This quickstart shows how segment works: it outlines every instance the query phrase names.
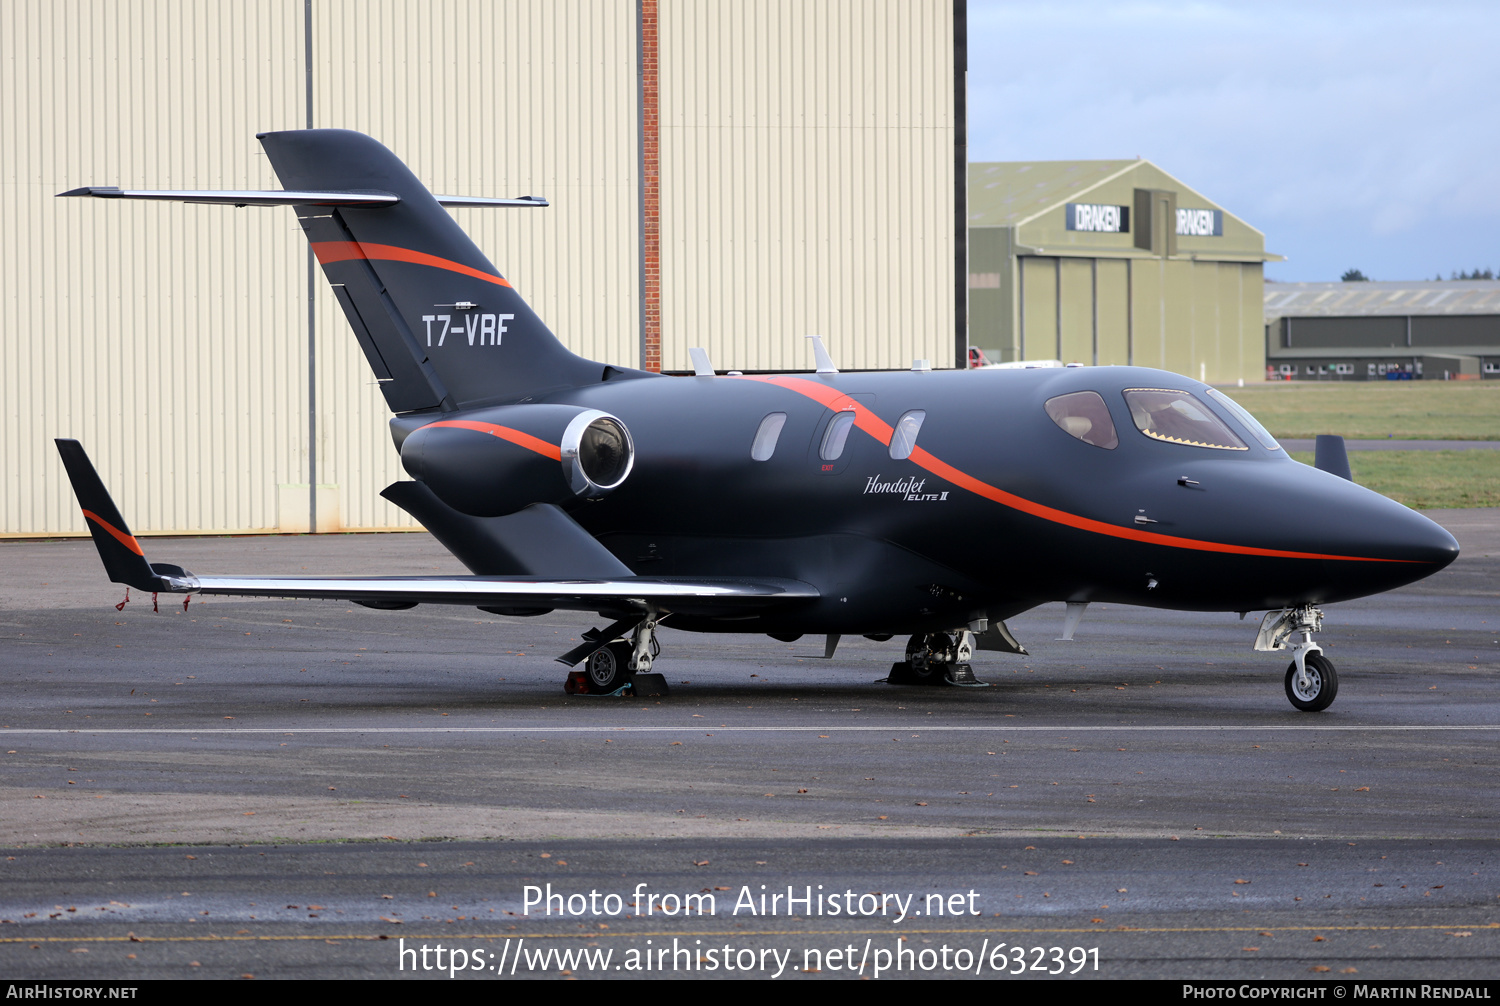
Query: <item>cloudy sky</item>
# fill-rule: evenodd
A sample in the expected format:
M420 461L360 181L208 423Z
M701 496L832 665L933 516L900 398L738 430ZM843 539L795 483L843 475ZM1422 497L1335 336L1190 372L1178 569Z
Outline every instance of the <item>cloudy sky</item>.
M969 0L970 156L973 161L1146 158L1267 233L1267 249L1289 258L1267 266L1268 279L1333 280L1353 266L1375 279L1429 279L1458 270L1500 266L1500 23L1500 4L1343 2L1172 3Z

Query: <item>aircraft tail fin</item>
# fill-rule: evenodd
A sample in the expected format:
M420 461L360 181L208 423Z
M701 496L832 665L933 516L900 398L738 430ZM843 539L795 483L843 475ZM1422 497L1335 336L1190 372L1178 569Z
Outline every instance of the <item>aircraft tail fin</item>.
M71 439L56 439L56 443L71 483L107 573L113 581L150 592L185 592L196 588L191 575L176 565L148 563L140 544L131 532L80 443Z
M262 133L258 137L286 191L366 193L397 197L395 201L366 206L351 201L296 204L298 219L394 413L447 410L507 402L550 389L583 386L603 380L604 368L568 351L402 161L372 137L348 130L321 129Z

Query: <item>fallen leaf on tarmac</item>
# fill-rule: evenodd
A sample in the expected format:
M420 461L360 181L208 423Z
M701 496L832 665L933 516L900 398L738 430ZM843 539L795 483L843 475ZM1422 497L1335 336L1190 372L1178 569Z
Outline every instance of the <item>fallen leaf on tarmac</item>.
M1243 947L1241 951L1248 952L1257 952L1261 949L1258 947Z
M1314 942L1325 941L1325 937L1321 936L1316 936L1312 938Z
M1473 934L1469 931L1459 931L1446 934L1453 937L1471 937Z
M916 806L926 806L929 805L925 802L920 802L920 801L915 803Z
M1356 788L1355 792L1366 792L1370 791L1370 787L1366 786Z
M699 867L710 865L710 861L706 859L701 861L693 861L693 865Z
M673 741L670 746L681 746L683 742L677 741Z
M1038 875L1036 871L1025 871L1025 875L1030 876L1034 876Z
M1341 968L1341 973L1347 974L1351 974L1358 973L1356 968L1352 967Z
M1244 879L1237 879L1233 882L1236 884L1250 884L1251 881Z
M1324 972L1328 972L1332 969L1326 966L1314 966L1307 969L1311 972L1323 973Z
M1117 893L1128 893L1128 889L1124 888L1119 888L1121 889L1117 889Z

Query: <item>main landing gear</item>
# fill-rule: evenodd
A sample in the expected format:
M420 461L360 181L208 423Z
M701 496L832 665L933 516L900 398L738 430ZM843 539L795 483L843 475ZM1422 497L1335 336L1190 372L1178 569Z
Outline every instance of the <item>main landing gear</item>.
M1302 711L1314 712L1326 709L1335 700L1338 689L1338 679L1333 663L1324 656L1319 645L1312 640L1312 634L1322 630L1323 611L1309 604L1290 609L1268 612L1263 619L1254 648L1258 651L1287 650L1291 636L1300 635L1301 639L1290 643L1294 659L1287 669L1284 682L1286 694L1293 706Z
M948 684L966 686L981 686L969 663L975 648L975 637L973 632L966 628L950 632L916 633L907 644L905 661L892 664L887 681L892 684L911 685L933 685Z
M565 692L572 694L610 695L619 693L628 686L634 686L637 674L651 674L654 659L661 651L655 635L658 620L652 617L639 620L627 618L604 629L591 629L583 634L584 643L556 659L571 667L582 661L583 668L570 673L564 683ZM666 682L653 680L653 688L664 693ZM628 630L630 639L619 638Z

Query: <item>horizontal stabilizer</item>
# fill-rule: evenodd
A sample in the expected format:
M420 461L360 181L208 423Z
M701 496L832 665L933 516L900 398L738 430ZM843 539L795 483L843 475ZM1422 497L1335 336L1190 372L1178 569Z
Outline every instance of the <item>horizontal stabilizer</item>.
M59 197L89 196L99 198L124 199L244 206L281 206L352 207L375 208L394 205L402 200L395 193L373 190L351 191L217 190L126 190L112 186L86 186L59 193ZM448 207L547 207L548 200L535 196L508 198L453 196L434 196L438 203Z
M476 517L461 513L440 500L425 483L411 481L399 481L389 486L380 494L409 513L475 574L545 576L553 578L612 579L633 576L633 572L556 505L537 504L503 517Z

